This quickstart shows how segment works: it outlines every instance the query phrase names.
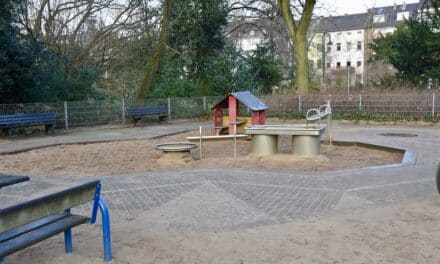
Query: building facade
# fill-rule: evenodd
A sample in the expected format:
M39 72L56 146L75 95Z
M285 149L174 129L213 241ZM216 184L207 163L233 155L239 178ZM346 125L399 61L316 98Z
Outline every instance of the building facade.
M417 19L425 0L416 3L387 6L368 9L366 13L339 16L321 17L313 20L309 29L309 76L324 87L334 86L364 84L379 73L384 71L375 69L368 62L372 55L370 44L376 39L385 36L394 32L398 25L409 19ZM284 28L280 27L282 21L281 18L269 21L262 19L250 21L235 21L231 24L236 27L238 23L242 23L240 30L236 30L229 36L240 49L249 52L255 50L257 45L263 41L265 37L270 36L277 44L281 59L288 64L292 64L292 49L288 35ZM385 66L386 70L390 70L390 66Z
M315 79L320 79L321 84L325 87L334 85L341 86L342 83L349 85L353 85L366 83L370 77L371 67L368 66L368 62L372 55L369 46L375 39L383 37L394 32L398 25L409 19L417 19L417 15L420 7L420 3L414 3L374 8L368 9L366 13L357 14L332 17L323 17L316 19L310 29L311 34L315 35L313 36L309 50L309 60L310 70L314 73ZM390 66L385 66L388 71ZM324 50L321 48L325 46ZM325 65L324 71L322 70Z

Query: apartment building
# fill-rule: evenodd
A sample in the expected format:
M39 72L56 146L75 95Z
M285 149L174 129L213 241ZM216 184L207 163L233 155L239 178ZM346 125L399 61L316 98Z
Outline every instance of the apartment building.
M338 84L338 80L343 79L350 85L363 84L369 80L372 67L368 65L368 61L372 54L369 48L374 39L382 37L395 31L398 25L408 19L417 19L425 0L416 3L386 6L368 9L366 13L339 16L321 17L313 20L309 29L309 62L310 76L324 86ZM281 19L268 21L262 18L249 21L233 21L234 28L239 23L243 24L240 30L236 30L229 36L239 48L251 53L262 40L270 35L280 48L280 58L289 63L293 63L285 58L292 59L290 41L284 29L279 27Z
M318 81L325 85L331 85L336 77L345 77L346 74L353 84L357 83L363 83L363 76L365 61L365 50L366 46L365 39L365 31L368 20L368 14L354 14L334 17L324 17L314 20L310 28L310 32L311 38L309 48L309 69Z
M368 46L376 39L385 36L394 32L399 24L409 19L416 19L419 9L420 3L415 3L411 4L406 4L380 7L368 9L366 13L331 17L324 17L314 20L313 24L310 28L310 31L313 36L309 48L309 60L310 70L314 73L315 77L319 76L323 85L331 85L339 79L343 78L349 85L362 84L366 82L370 70L367 66L372 53ZM324 50L321 48L325 46ZM324 73L322 69L324 66Z

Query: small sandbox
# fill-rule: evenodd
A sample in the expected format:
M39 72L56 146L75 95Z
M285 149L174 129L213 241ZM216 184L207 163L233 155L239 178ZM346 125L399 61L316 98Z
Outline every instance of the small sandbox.
M0 155L0 171L13 174L70 177L101 175L115 175L136 173L160 169L167 169L211 167L261 168L272 169L282 169L294 171L322 171L349 168L355 168L400 163L404 154L400 151L388 151L384 149L377 149L356 145L335 145L321 144L321 155L314 157L299 157L291 155L292 147L291 136L280 136L278 142L278 154L264 157L250 155L251 149L251 140L237 140L237 159L233 158L234 144L232 140L206 142L202 144L203 157L201 161L198 147L191 151L191 160L172 160L162 157L162 152L155 149L155 145L166 142L182 142L189 136L197 136L198 130L155 139L118 141L99 143L61 145L37 149L15 154L5 155Z

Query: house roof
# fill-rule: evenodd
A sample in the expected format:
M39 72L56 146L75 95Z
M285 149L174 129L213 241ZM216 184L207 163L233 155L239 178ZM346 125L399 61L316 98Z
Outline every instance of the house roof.
M402 20L398 21L397 18L397 13L402 12L410 12L410 19L417 19L417 14L419 7L419 3L411 3L409 4L399 5L395 5L382 7L372 8L367 11L371 14L368 23L376 27L388 27L395 26L403 22ZM381 14L385 14L385 22L377 23L373 23L373 16Z
M237 92L231 93L215 105L214 104L213 108L220 106L218 107L224 108L228 107L228 101L229 95L233 95L237 100L245 105L251 109L251 110L256 111L264 110L268 108L268 106L261 101L249 91L244 91L242 92Z
M319 19L315 20L314 24L316 25L314 27L316 32L329 32L344 31L349 30L362 29L366 28L368 20L368 13L362 13L360 14L356 14L340 16L323 17Z
M316 19L312 22L312 27L314 31L319 33L324 32L330 32L354 30L367 28L371 26L376 27L387 27L394 26L403 22L397 20L397 13L409 11L410 13L410 18L416 19L420 3L410 3L410 4L380 7L368 9L368 13L353 14L349 15L337 16L323 17ZM385 14L386 19L385 22L379 23L373 23L373 15Z

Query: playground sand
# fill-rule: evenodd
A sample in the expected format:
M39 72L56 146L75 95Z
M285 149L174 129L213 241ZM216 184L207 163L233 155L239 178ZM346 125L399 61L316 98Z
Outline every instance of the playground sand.
M211 231L207 232L193 231L164 230L150 228L144 223L148 217L147 213L128 219L115 222L112 227L112 235L114 263L285 263L440 263L440 206L440 201L420 201L422 202L403 203L381 208L374 208L340 212L333 215L294 221L288 223L233 231ZM74 252L65 255L62 234L52 238L4 259L6 263L102 263L102 247L100 230L96 226L82 225L74 229Z
M0 169L3 173L45 176L71 177L115 175L144 172L159 169L187 168L198 167L229 167L254 168L281 169L301 171L319 171L380 165L400 162L402 155L381 150L371 149L355 146L335 146L321 145L322 156L313 158L295 157L290 154L291 149L291 141L289 137L280 137L279 144L279 149L281 153L271 157L256 157L249 155L251 142L247 140L237 140L237 159L234 159L234 148L233 141L213 142L202 142L203 159L200 160L199 148L194 149L191 153L193 160L189 162L169 160L161 158L161 153L154 148L154 144L173 141L186 141L186 136L194 135L194 132L179 134L158 139L118 141L98 143L62 145L43 148L10 155L0 155Z

